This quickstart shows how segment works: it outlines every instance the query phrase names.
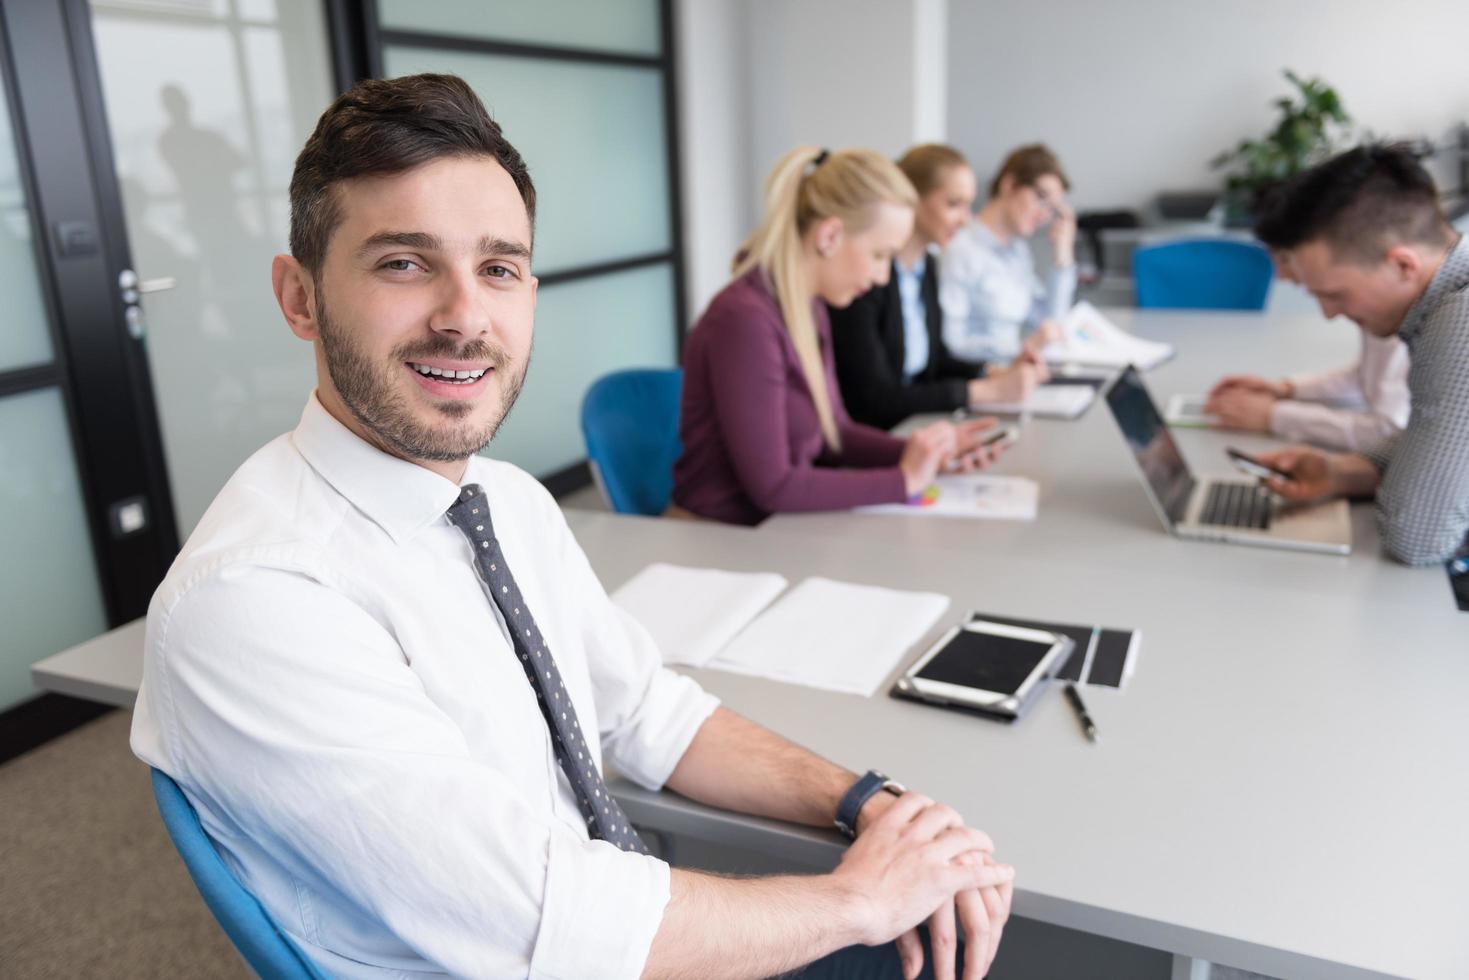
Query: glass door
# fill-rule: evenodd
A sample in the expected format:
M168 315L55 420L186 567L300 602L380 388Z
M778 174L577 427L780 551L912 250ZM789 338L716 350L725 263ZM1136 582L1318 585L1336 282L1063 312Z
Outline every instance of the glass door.
M179 537L185 539L235 468L267 442L294 428L316 377L311 349L287 330L269 283L272 255L288 250L288 185L296 155L335 93L327 25L322 4L297 0L227 0L164 4L134 0L93 0L87 5L105 118L132 266L143 285L139 309L146 328L147 368L156 403Z

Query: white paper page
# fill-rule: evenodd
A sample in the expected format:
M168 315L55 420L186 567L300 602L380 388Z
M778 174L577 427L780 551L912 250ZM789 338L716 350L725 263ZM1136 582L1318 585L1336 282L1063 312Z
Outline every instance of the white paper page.
M939 516L987 519L1031 520L1036 517L1038 506L1038 486L1034 481L1020 477L979 474L952 474L938 477L928 490L910 503L867 506L853 509L859 513L910 516Z
M1045 384L1037 387L1024 402L994 403L982 403L969 406L970 410L977 413L1020 414L1025 413L1038 417L1048 417L1068 419L1077 417L1090 405L1095 396L1095 390L1088 385L1076 384Z
M1171 357L1174 352L1170 345L1146 340L1127 333L1110 322L1092 305L1084 301L1075 305L1060 322L1063 339L1044 348L1041 355L1048 361L1073 362L1122 368L1131 362L1141 370L1149 370Z
M656 563L649 565L611 595L613 602L640 622L648 630L661 651L664 662L703 666L789 585L785 578L775 573L742 573Z
M802 581L755 620L708 665L714 668L823 689L870 697L946 610L950 599L940 594L901 591L813 577Z

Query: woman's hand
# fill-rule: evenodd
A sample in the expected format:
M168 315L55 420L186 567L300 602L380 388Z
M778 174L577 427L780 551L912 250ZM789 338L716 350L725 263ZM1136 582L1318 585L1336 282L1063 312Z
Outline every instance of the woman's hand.
M943 465L955 455L958 445L958 431L952 423L940 421L916 430L908 438L898 465L904 474L906 494L911 498L922 492L931 484Z

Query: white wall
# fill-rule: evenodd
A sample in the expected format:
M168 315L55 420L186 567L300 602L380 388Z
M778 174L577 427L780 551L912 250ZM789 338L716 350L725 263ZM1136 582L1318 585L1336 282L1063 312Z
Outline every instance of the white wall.
M1075 184L1073 198L1082 207L1143 206L1160 190L1215 187L1222 181L1207 161L1244 138L1262 135L1275 118L1271 100L1287 92L1281 69L1289 67L1306 77L1317 75L1336 87L1357 123L1383 135L1444 137L1451 124L1469 117L1469 4L1455 0L1414 0L1393 4L1370 0L1047 0L949 0L948 128L951 141L968 155L982 175L993 170L1008 149L1040 138L1057 150Z
M760 184L778 157L796 145L867 146L895 156L915 142L944 139L947 0L683 0L674 7L679 48L680 136L690 323L725 282L733 253L758 218Z
M685 319L689 326L727 280L732 256L747 232L755 194L749 151L747 15L742 0L685 0L674 5L677 56L676 75L679 88L679 140L686 289Z

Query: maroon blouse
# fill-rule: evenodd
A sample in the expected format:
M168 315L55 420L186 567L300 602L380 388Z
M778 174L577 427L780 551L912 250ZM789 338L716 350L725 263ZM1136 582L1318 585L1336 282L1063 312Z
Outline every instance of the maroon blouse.
M712 301L686 340L684 356L684 381L680 427L683 451L674 468L673 502L695 514L730 523L755 524L775 512L832 510L905 500L905 482L898 464L905 441L852 421L843 404L835 376L829 318L824 304L813 300L813 316L818 332L825 379L842 446L840 454L826 448L817 414L793 344L765 275L757 269L727 285Z

